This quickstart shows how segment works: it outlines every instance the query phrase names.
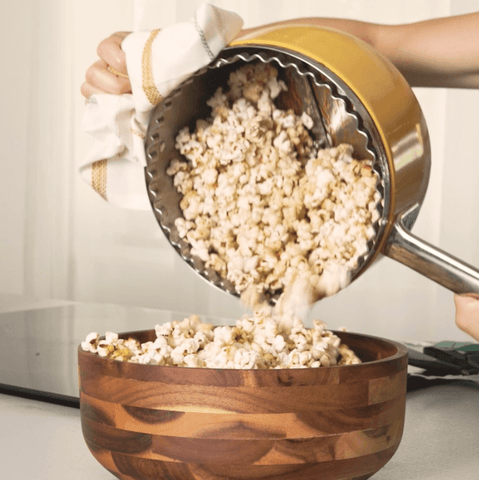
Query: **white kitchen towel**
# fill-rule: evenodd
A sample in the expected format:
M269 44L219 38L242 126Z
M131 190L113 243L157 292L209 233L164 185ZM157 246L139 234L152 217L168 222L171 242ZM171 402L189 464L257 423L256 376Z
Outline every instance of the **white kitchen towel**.
M133 93L121 95L94 94L88 100L83 120L83 129L95 138L94 144L80 168L80 175L95 191L112 204L131 209L150 209L146 188L144 169L146 165L144 142L150 114L154 107L177 86L196 71L211 62L228 43L232 41L244 26L241 17L236 14L204 3L195 13L190 21L176 24L160 30L133 32L122 41L122 48L125 53L128 73Z

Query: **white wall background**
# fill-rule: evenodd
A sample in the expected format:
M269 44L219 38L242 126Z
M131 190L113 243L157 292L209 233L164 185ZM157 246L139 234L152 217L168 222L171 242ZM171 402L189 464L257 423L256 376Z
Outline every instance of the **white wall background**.
M185 265L162 236L152 213L121 210L106 203L80 180L77 169L92 141L81 129L84 102L79 90L87 67L96 60L96 46L114 31L162 27L189 19L200 0L21 0L1 4L0 19L0 46L2 53L2 74L0 78L2 168L0 178L0 293L82 301L135 305L234 318L244 313L238 300L214 289ZM479 178L479 91L431 89L415 89L431 134L433 167L428 193L414 230L417 235L473 265L479 266L479 190L476 183ZM332 329L344 325L351 330L405 340L468 339L455 328L452 293L392 260L385 258L337 296L317 303L309 317L324 319ZM211 0L212 4L235 11L243 17L246 27L301 16L343 17L382 23L403 23L479 10L479 0L403 0L399 2L376 0Z

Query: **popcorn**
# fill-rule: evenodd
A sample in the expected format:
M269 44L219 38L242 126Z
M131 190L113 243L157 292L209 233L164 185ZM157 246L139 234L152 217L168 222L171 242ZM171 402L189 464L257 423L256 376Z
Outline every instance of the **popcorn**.
M89 334L88 334L84 342L80 343L83 350L87 351L96 352L96 351L98 347L99 335L97 332L93 332Z
M80 347L85 351L116 360L142 364L174 366L194 368L274 369L293 368L317 368L321 366L346 365L362 362L349 347L341 342L340 338L327 329L324 322L315 319L312 328L306 328L299 318L294 318L288 323L281 323L280 318L269 312L256 311L252 316L246 316L236 321L234 326L215 326L203 322L196 314L179 321L169 322L155 327L156 339L142 344L134 338L119 339L117 334L107 332L104 340L99 340L99 333L90 333Z
M308 281L306 302L336 293L350 282L350 271L357 266L359 258L368 252L368 242L376 235L372 224L380 218L377 208L380 197L376 190L377 177L369 161L353 159L353 146L343 144L327 149L317 149L309 132L314 122L304 111L299 117L293 110L282 111L275 106L274 99L287 88L273 65L259 62L244 65L229 75L228 89L218 88L207 103L212 109L211 118L198 120L194 132L184 127L176 137L176 148L186 159L174 158L166 171L183 197L180 203L184 218L178 218L175 223L180 236L189 242L192 255L196 255L223 278L229 280L240 295L252 285L265 295L283 291L286 297L294 282L304 278Z
M101 341L97 332L89 334L81 345L82 350L116 360L144 364L200 368L269 369L298 368L314 368L361 363L356 354L319 320L313 320L313 328L306 328L297 314L299 308L310 305L319 297L333 295L348 284L351 270L357 266L359 258L368 251L368 243L375 235L373 224L380 218L377 206L381 199L376 190L377 177L369 161L353 159L353 146L343 144L327 149L317 149L308 131L314 126L313 120L304 111L300 117L293 110L281 111L273 102L287 87L272 64L257 63L244 66L230 74L227 92L220 87L207 103L212 109L211 119L198 119L194 133L183 127L176 138L176 148L186 159L173 159L166 171L183 197L179 203L184 215L175 221L179 236L190 244L192 255L196 255L223 278L232 281L244 304L253 308L253 314L240 319L232 326L215 326L204 323L197 315L155 326L156 340L141 344L134 338L124 339L109 331ZM265 301L266 295L283 291L274 309Z

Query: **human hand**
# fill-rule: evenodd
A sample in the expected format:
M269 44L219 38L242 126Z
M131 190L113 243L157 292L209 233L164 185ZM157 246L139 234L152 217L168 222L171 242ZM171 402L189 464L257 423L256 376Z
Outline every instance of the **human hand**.
M475 294L469 294L467 295L455 295L454 298L456 309L456 325L463 331L479 341L479 295Z
M131 93L131 86L127 72L125 54L121 48L121 42L130 32L117 32L105 39L98 45L97 52L100 58L93 64L88 69L85 76L86 80L81 87L81 94L87 98L91 95L97 93L107 93L120 95L126 93Z

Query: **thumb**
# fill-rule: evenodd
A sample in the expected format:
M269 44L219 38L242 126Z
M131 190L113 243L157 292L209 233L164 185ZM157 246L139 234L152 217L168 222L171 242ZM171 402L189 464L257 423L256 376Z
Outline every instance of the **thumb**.
M454 299L456 310L455 322L459 329L470 335L477 340L479 340L479 294L471 294L459 295L454 295Z

